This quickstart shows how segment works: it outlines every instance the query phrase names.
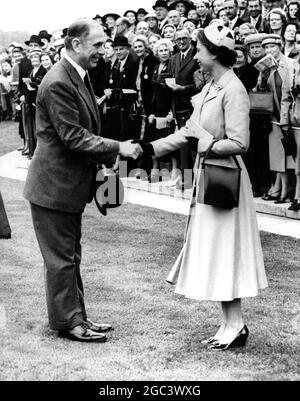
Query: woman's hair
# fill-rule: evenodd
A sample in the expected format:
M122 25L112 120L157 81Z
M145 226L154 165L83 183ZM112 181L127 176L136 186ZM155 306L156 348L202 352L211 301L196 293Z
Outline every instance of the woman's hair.
M43 56L48 56L50 59L53 65L54 61L53 58L49 52L45 51L41 53L41 60Z
M287 22L287 23L284 27L282 31L282 37L283 37L288 26L292 25L295 26L296 30L296 34L300 26L298 23L294 22Z
M223 6L222 8L219 9L216 15L217 18L219 18L219 16L220 12L225 10Z
M154 33L150 33L149 38L148 36L148 40L152 37L154 36L155 37L158 39L161 39L161 36L158 34Z
M275 8L271 10L270 10L268 14L267 15L267 19L269 23L271 14L275 14L279 15L282 21L283 25L285 25L287 20L286 15L286 13L280 8Z
M154 55L157 57L158 55L159 48L162 46L167 46L167 47L171 55L174 47L170 39L162 38L155 43L153 50Z
M176 27L172 24L167 24L163 27L162 32L162 36L163 36L167 27L172 27L176 33Z
M146 49L148 49L149 45L148 38L144 35L137 35L132 42L132 49L134 45L134 44L139 41L143 43Z
M217 46L210 42L205 35L204 30L202 30L198 32L197 38L207 49L211 54L215 56L219 63L226 67L230 67L234 65L236 61L237 55L237 53L233 50L226 48L228 47L222 46Z

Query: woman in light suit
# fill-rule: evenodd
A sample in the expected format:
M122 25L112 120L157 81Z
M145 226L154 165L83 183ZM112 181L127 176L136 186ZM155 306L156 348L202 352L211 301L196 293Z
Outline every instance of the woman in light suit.
M196 58L204 71L210 73L212 78L204 87L201 93L193 97L194 112L184 128L169 136L151 143L155 157L160 157L179 148L188 143L196 143L198 154L195 164L195 175L193 192L183 248L167 279L171 283L176 284L175 292L192 299L217 301L221 302L223 321L215 335L202 342L208 345L209 349L222 350L245 345L249 332L243 320L241 309L241 298L257 296L260 289L267 287L264 264L251 187L248 175L240 155L247 150L249 143L249 99L244 86L231 69L236 59L233 32L226 27L215 24L206 28L198 33L197 50ZM198 201L203 191L200 180L202 176L200 168L201 155L206 150L214 138L219 140L213 145L211 155L217 163L233 163L231 155L236 155L242 168L241 175L239 207L231 209L224 209L204 204Z

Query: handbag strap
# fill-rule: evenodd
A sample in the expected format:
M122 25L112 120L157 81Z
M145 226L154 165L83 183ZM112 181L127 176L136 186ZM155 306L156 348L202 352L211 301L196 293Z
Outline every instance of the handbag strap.
M205 162L208 157L209 154L212 149L213 145L217 142L220 140L215 138L214 138L208 148L206 152L205 153L203 160L201 164L202 164L202 168L203 170L205 166ZM239 163L235 155L232 155L233 158L238 168L241 170L240 164Z

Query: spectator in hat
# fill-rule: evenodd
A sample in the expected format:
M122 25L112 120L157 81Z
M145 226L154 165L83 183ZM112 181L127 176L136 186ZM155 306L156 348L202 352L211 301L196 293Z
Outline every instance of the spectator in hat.
M137 23L144 20L146 16L149 13L143 8L139 8L137 11Z
M123 140L136 138L138 134L138 122L133 117L131 112L133 104L137 99L137 93L124 94L123 90L128 89L136 91L136 79L138 71L138 60L136 55L131 50L131 46L126 36L117 35L113 43L116 59L112 67L111 73L107 78L104 92L107 98L107 113L106 118L108 122L106 136L113 139Z
M192 7L189 11L187 15L187 18L193 20L197 23L197 27L199 23L199 18L198 14L196 10L196 6Z
M237 54L236 62L233 67L234 72L239 78L245 87L248 93L252 89L256 87L257 83L258 75L258 70L252 65L248 63L247 58L247 47L242 44L235 44L235 50Z
M271 121L269 115L250 112L250 144L248 150L243 158L247 168L252 186L253 193L254 197L261 197L270 188L271 182L271 175L269 169L269 147L268 143L269 139L269 133L272 128ZM249 65L256 71L256 83L259 75L259 71L254 66L261 58L265 56L265 52L261 44L266 34L263 33L249 34L245 39L245 44L251 61Z
M186 19L183 23L183 29L187 29L189 32L191 36L197 27L197 22L195 20L191 19Z
M224 8L220 8L217 15L217 19L221 21L224 26L228 27L230 22L229 18L227 14L227 13Z
M209 24L212 19L211 15L210 14L210 6L208 1L204 0L198 0L196 3L196 9L198 16L199 22L198 27L200 28L204 28L209 25Z
M192 5L191 1L183 0L175 0L177 1L173 1L169 6L169 10L174 10L178 11L181 17L187 17L187 15L192 6Z
M24 42L28 46L29 50L36 48L43 48L41 47L45 44L44 43L40 38L38 35L31 35L30 39Z
M298 56L298 52L296 48L295 41L296 43L296 33L299 25L293 22L287 22L287 23L284 28L283 35L284 41L284 45L283 54L288 57L290 58L294 58Z
M136 35L143 35L147 37L149 36L150 32L150 30L148 22L144 21L139 21L136 27Z
M38 35L40 39L43 44L41 47L43 51L48 51L50 44L50 40L51 42L52 35L51 35L45 30L41 30Z
M107 32L109 37L114 40L114 39L116 35L116 22L119 17L120 19L120 16L118 14L114 13L108 13L103 16L103 20L105 21L105 25L107 26L108 30Z
M94 20L100 24L102 27L103 25L103 21L102 17L98 14L97 13L95 17L93 17L93 21Z
M239 26L238 39L239 42L244 43L245 39L249 34L253 34L257 33L257 31L255 27L248 22L245 22Z
M164 27L168 22L168 13L169 9L166 1L162 0L157 0L153 7L154 10L158 20L158 31L157 33L161 34Z
M296 144L295 173L296 179L295 194L292 202L288 209L295 212L299 212L300 208L300 68L299 55L293 62L293 78L292 82L286 79L283 83L281 106L281 117L280 121L282 129L286 131L290 125L292 129ZM296 34L296 49L300 55L300 31L298 30Z
M137 22L137 13L133 10L128 10L122 15L125 17L129 20L130 24L130 32L131 30L134 34Z
M285 203L287 199L292 196L288 173L288 169L294 169L295 165L291 156L286 156L281 140L283 136L279 123L280 121L280 108L282 93L283 82L287 80L293 81L293 60L283 55L282 51L283 47L283 43L281 37L276 34L269 34L263 39L262 44L267 55L271 55L275 60L276 66L268 68L262 73L267 79L267 86L273 94L274 104L274 111L271 119L272 129L269 135L269 153L270 171L274 172L274 178L273 183L268 192L263 198L266 201L272 200L276 203Z
M129 19L125 17L121 17L117 19L116 24L116 36L124 36L127 38L130 45L133 41L135 37L135 35L131 29L131 25Z
M145 18L145 22L147 22L149 26L149 30L153 33L157 34L159 29L158 28L158 19L155 13L151 13L153 14L147 14L147 16Z
M172 24L171 24L167 23L169 24L164 25L164 27L162 31L162 37L170 40L175 44L176 27Z

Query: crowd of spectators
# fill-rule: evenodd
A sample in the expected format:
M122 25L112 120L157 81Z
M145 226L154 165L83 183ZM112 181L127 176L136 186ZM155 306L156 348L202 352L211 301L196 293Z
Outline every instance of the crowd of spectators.
M203 73L195 58L198 31L217 21L230 28L234 32L237 57L233 70L243 83L251 98L254 93L268 93L272 95L273 106L271 110L260 110L252 108L250 114L250 147L244 157L251 181L254 196L278 203L291 202L290 209L296 211L300 209L300 66L299 62L300 42L300 6L298 1L272 0L201 0L195 1L183 0L171 1L157 0L151 10L140 9L126 11L123 16L113 12L102 15L97 14L93 19L101 24L107 36L97 68L89 72L103 122L102 135L118 140L137 139L153 140L169 134L182 127L189 118L193 110L192 97L198 93L211 77ZM23 155L32 158L36 144L35 133L35 103L38 87L48 70L63 57L65 52L64 42L69 30L65 28L50 34L45 30L33 35L23 44L12 42L0 57L0 120L13 119L19 123L19 132L25 143L20 149ZM192 168L195 155L187 146L165 160L154 160L147 177L136 177L154 182L162 178L159 173L161 163L169 162L172 177L164 185L184 189L192 187L191 177L183 180L181 172ZM288 152L283 140L288 134L293 150Z

